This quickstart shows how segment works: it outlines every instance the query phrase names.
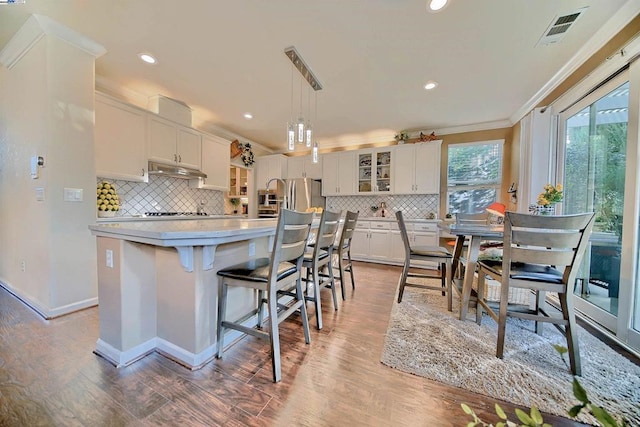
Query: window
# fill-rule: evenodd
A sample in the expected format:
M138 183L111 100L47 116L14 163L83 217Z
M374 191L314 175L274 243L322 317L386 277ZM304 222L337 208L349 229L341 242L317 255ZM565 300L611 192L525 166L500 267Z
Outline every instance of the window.
M502 164L503 140L473 143L449 145L448 158L447 183L448 193L447 197L448 207L447 211L451 213L476 213L484 211L485 207L495 201L501 185L502 173Z

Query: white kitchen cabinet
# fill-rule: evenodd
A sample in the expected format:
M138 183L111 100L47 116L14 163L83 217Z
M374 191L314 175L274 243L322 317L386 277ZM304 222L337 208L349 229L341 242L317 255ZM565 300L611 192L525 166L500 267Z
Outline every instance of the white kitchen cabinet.
M391 221L358 221L354 233L351 245L351 252L352 258L364 261L374 261L389 262L390 252L390 231Z
M393 165L393 185L395 194L438 194L440 189L441 140L420 143L399 145L395 147L392 161Z
M255 170L255 189L265 189L268 181L273 178L287 178L287 157L283 155L277 154L275 155L269 155L260 157L256 159ZM276 189L275 184L271 184L270 189Z
M357 190L359 194L368 193L389 193L393 192L392 179L392 163L393 151L391 147L381 149L359 151L357 157L358 179Z
M355 189L356 178L355 159L355 152L348 152L342 152L326 154L322 156L322 178L323 182L322 189L323 196L350 195L356 194Z
M178 165L199 170L201 169L201 133L193 129L178 124L151 114L149 116L149 159L165 163Z
M147 165L146 112L118 101L102 94L96 93L95 102L95 151L96 175L100 177L142 182L148 182Z
M229 171L230 163L230 141L213 135L202 134L201 145L201 158L202 170L207 176L207 178L201 178L190 180L190 187L225 191L229 191L230 181Z
M411 246L438 246L439 236L437 225L436 223L413 222L405 220L405 224L409 240ZM405 258L405 251L404 246L397 222L393 222L390 239L390 260L399 263L403 263ZM424 262L423 264L428 267L433 268L437 267L435 262ZM417 264L422 264L418 262Z
M286 177L291 179L305 177L315 179L322 179L322 156L319 156L319 160L318 163L313 163L312 156L298 156L296 157L288 157L287 162L287 173Z

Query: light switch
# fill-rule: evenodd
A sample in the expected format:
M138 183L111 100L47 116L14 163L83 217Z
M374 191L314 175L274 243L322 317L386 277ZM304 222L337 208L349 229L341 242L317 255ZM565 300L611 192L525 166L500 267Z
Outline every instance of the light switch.
M108 249L106 251L106 267L111 268L113 268L114 264L113 263L113 251Z
M35 187L36 199L38 201L44 201L45 199L45 191L43 187L37 187L36 189Z
M64 188L64 192L63 199L64 201L75 202L79 202L83 201L83 189L69 188Z

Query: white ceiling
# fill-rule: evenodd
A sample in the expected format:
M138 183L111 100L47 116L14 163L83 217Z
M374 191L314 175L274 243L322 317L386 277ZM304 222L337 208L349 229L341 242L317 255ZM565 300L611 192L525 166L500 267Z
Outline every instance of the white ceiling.
M292 65L283 50L293 44L325 88L317 93L317 138L322 146L388 141L400 130L421 131L486 128L509 125L518 120L550 86L597 49L640 11L640 0L453 0L441 13L428 13L425 0L28 0L26 4L0 6L0 50L33 12L46 15L103 45L108 52L96 61L97 82L104 87L120 87L146 97L159 94L183 101L194 109L194 125L209 131L218 127L277 151L286 150L285 125L291 114ZM537 42L555 17L589 6L560 43L536 47ZM299 108L300 77L296 70L293 87L295 116ZM136 55L149 51L159 59L154 67L141 62ZM439 87L429 92L422 88L429 79L439 81ZM303 111L307 117L307 86L303 87ZM246 111L255 116L250 122L242 117ZM311 98L312 119L315 103Z

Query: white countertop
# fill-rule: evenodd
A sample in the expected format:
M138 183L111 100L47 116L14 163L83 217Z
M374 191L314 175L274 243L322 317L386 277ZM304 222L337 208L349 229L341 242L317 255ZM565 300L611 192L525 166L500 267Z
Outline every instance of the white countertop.
M397 222L395 215L390 217L358 217L358 221L380 221L393 222ZM416 222L423 223L438 223L442 220L434 219L412 218L408 218L404 217L405 222L409 222L416 223Z

